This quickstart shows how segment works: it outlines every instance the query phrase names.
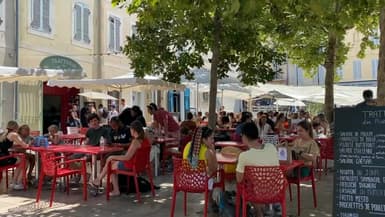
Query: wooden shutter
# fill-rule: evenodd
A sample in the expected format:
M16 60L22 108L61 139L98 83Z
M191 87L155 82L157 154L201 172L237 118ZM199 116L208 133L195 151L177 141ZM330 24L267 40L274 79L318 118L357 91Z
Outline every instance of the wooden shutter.
M82 26L81 21L82 21L81 16L81 6L77 4L75 4L74 9L74 39L78 41L82 40L81 39L81 29L82 31L81 24Z
M89 30L89 26L90 10L88 8L84 7L83 10L83 39L85 43L90 43Z
M42 27L44 32L51 33L52 30L50 26L50 1L52 0L43 0L43 12Z
M120 43L120 29L121 23L119 19L115 19L115 49L116 51L120 51L121 50Z
M109 50L114 50L114 36L115 30L114 19L111 17L110 16L108 20L109 22L109 42L108 46Z
M41 0L32 0L32 18L31 27L34 29L39 29L41 25L40 21L40 17L41 11L40 12L41 4Z

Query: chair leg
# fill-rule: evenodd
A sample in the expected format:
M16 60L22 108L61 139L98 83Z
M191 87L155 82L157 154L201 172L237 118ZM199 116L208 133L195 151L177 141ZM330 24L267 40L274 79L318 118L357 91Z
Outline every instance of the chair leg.
M207 190L205 193L204 209L204 217L207 217L208 211L208 202L209 204L208 198L209 200L208 196L209 192Z
M40 199L42 188L44 178L44 174L41 172L39 176L38 187L36 198L36 203L38 203Z
M281 206L282 210L281 211L282 217L286 217L287 215L286 211L287 213L286 205L286 200L284 200L281 202Z
M153 180L151 168L150 166L148 170L147 169L147 174L149 178L151 187L152 195L154 198L155 196L155 192Z
M131 176L127 176L127 192L129 195L130 191L130 180Z
M292 201L292 195L291 184L289 183L288 187L289 189L289 193L290 201Z
M176 191L174 188L172 196L172 201L171 210L170 217L174 217L175 206L176 200Z
M136 174L134 177L134 181L136 190L136 194L138 202L141 202L141 195L138 183L137 176Z
M27 178L26 174L27 170L26 164L26 160L27 159L23 158L22 167L22 176L24 191L28 190L27 189Z
M300 183L297 183L297 213L299 217L300 215L301 202L300 191Z
M53 177L51 191L50 203L50 207L52 207L52 203L53 203L54 196L56 189L56 177L57 179L56 175Z
M8 170L9 169L5 170L6 178L6 187L8 190L9 183Z
M184 194L184 216L187 216L187 192L183 192Z
M242 199L242 217L246 217L247 215L247 205L245 199Z
M112 175L110 170L108 169L107 175L106 190L106 200L108 201L110 198L110 194L109 196L110 190L110 178L111 178L110 176Z
M69 182L69 176L67 176L65 177L66 181L65 179L66 183L66 191L67 195L69 195L69 191L70 187Z
M316 192L315 185L314 174L312 177L312 182L311 180L312 184L313 198L314 209L315 208L317 208L317 201Z
M84 169L82 173L83 177L83 198L86 202L88 193L87 191L87 187L88 183L86 170Z
M236 198L235 211L236 217L239 217L240 205L241 199L240 194L241 196L241 191L240 193L238 188L237 187Z
M325 162L325 175L327 175L328 166L327 165L328 161L327 163L328 159L326 157Z

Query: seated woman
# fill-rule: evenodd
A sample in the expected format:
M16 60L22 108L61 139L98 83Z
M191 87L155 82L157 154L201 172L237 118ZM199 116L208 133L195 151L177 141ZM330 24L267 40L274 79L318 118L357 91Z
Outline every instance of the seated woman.
M125 155L112 155L107 158L107 164L103 168L101 172L96 179L89 183L96 187L98 187L102 179L106 176L109 162L113 160L112 165L113 170L117 169L122 170L127 170L131 169L133 164L132 159L134 159L136 152L142 148L147 147L151 145L149 141L146 137L143 129L143 125L138 121L131 122L130 131L132 137L132 141ZM112 174L111 181L113 186L113 190L114 191L110 192L110 196L116 196L120 195L117 176L116 174Z
M48 127L48 141L55 145L63 143L62 142L60 136L58 132L59 132L59 130L58 126L53 124Z
M32 180L32 174L35 164L35 155L30 153L26 153L25 149L17 149L17 152L24 153L25 153L26 159L29 165L27 176L28 180ZM28 125L23 125L19 127L18 132L18 133L20 137L24 142L28 144L32 144L33 142L33 138L34 137L30 136L30 129Z
M313 129L311 123L307 121L300 121L297 126L297 130L298 138L297 138L290 144L289 145L293 147L294 155L294 157L305 162L305 166L310 166L301 168L301 176L308 176L310 173L310 169L309 167L314 165L315 165L317 157L318 155L319 157L320 151L318 145L314 139L313 138ZM293 175L296 175L295 171Z
M30 145L26 143L20 138L20 137L17 132L19 127L16 121L9 121L7 125L7 131L3 133L0 137L0 157L9 156L10 154L8 150L9 149L13 147L14 148L26 148ZM13 178L13 189L18 190L24 189L24 187L22 183L22 176L23 170L20 166L16 168ZM0 166L4 166L13 165L19 162L20 160L21 159L11 157L13 158L9 158L2 160L0 160Z
M187 159L190 163L190 165L194 168L198 166L198 161L203 159L206 163L206 170L208 175L210 176L216 172L218 167L214 143L214 134L212 129L208 127L198 127L193 134L192 141L187 144L184 149L183 154L183 159ZM216 207L212 196L211 196L213 188L214 180L210 178L208 188L210 191L209 204L212 204L212 208Z

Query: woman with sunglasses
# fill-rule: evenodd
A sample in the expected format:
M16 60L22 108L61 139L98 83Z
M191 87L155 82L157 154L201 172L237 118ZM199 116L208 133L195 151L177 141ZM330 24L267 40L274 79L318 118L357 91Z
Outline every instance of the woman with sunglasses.
M11 155L10 154L8 150L11 148L21 148L26 149L29 145L22 140L18 133L18 129L19 127L16 121L9 121L7 125L7 131L3 133L0 137L0 157L3 157ZM17 190L21 190L25 188L24 187L22 183L23 172L24 172L22 167L18 166L15 171L13 178L13 189ZM0 166L4 166L13 165L19 163L20 159L12 157L6 159L0 160Z

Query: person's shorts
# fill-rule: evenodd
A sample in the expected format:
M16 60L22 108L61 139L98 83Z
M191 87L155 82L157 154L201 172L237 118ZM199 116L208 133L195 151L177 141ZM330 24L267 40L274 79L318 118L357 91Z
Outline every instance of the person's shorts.
M308 177L310 175L311 169L308 167L303 167L300 169L301 177ZM294 168L293 175L295 177L297 177L298 172L298 168L296 168L295 170Z
M3 159L5 160L0 160L0 166L7 166L16 164L17 160L16 158L12 157L11 158Z
M125 167L127 166L125 166L123 161L119 161L118 164L118 168L117 166L118 170L124 170L128 171L129 169Z

